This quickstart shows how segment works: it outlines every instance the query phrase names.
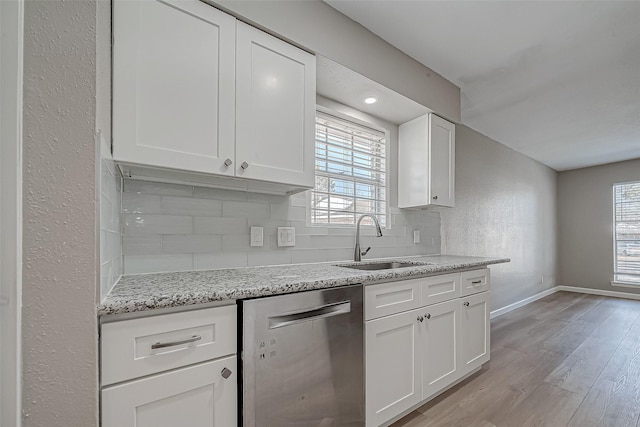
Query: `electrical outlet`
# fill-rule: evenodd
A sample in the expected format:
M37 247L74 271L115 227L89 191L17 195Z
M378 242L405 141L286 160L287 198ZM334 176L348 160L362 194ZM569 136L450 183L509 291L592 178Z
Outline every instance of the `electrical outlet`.
M277 227L277 243L278 247L290 247L295 246L295 227Z
M263 227L253 226L251 227L250 236L251 234L250 241L250 246L255 247L262 247L263 245Z
M414 230L413 233L413 243L416 244L420 243L420 230Z

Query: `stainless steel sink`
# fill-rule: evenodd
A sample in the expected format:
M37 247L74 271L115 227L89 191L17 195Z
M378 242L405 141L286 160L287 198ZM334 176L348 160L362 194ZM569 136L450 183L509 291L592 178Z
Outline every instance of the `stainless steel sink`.
M363 270L377 270L394 269L412 267L428 265L428 263L419 263L397 262L378 262L376 263L359 264L349 265L338 265L342 267Z

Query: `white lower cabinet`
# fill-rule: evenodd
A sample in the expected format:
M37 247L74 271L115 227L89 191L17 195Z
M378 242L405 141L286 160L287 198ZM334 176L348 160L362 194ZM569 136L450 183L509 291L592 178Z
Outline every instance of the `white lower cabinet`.
M236 305L224 306L110 322L103 320L101 327L101 427L231 427L237 425L237 328Z
M394 286L399 294L407 289L405 281L377 284L365 287L365 319L373 319L365 321L366 395L366 427L385 425L442 392L489 360L490 354L489 291L463 296L463 288L457 285L461 280L461 273L406 280L411 285L412 293L408 301L423 301L423 307L407 309L407 305L396 305L397 310L380 317L380 295L394 295ZM462 277L474 277L481 273L487 278L484 284L488 290L488 269L462 273ZM442 302L426 304L436 294L447 294L448 300ZM440 284L444 292L432 292Z
M417 319L423 310L419 309L384 317L365 323L366 357L366 426L376 426L411 407L418 403L422 398L420 390L421 372L420 362L421 358L421 347L419 343L420 323Z
M102 389L102 427L174 427L179 426L200 427L228 427L237 425L237 400L236 355L226 358L200 364ZM232 372L226 379L223 374L225 369Z
M460 322L460 368L463 375L472 371L488 361L490 357L490 296L489 291L462 298Z
M458 299L457 299L423 308L423 322L420 326L419 342L422 348L421 354L422 378L422 400L430 397L453 382L458 374L458 346L460 330L460 303Z

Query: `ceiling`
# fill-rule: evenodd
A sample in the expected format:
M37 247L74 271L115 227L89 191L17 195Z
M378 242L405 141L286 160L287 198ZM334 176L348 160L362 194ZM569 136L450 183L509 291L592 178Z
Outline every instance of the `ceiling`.
M480 1L324 0L330 5L417 60L461 87L462 123L524 154L560 171L636 158L640 158L640 1Z
M432 111L418 103L331 60L321 55L317 55L317 83L316 87L317 93L360 111L378 117L395 124L400 124ZM377 102L373 104L364 104L364 99L369 97L377 98Z

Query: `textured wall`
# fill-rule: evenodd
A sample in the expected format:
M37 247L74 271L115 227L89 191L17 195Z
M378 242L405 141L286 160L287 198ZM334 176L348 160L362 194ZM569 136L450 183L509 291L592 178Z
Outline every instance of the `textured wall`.
M96 94L95 33L96 1L27 1L25 7L24 64L24 201L23 334L24 427L75 426L89 427L97 425L97 367L96 266L95 146L94 142Z
M612 188L613 184L640 180L640 159L562 172L559 174L558 187L559 249L559 284L564 285L616 291L640 293L640 289L612 287L610 283L613 279L613 197Z
M460 122L460 89L455 85L363 27L320 0L294 1L283 0L275 1L233 1L214 1L230 11L302 46L324 56L389 88L429 108L452 121Z
M510 257L511 263L492 266L492 309L498 309L556 285L556 196L557 172L486 137L465 126L456 126L456 205L453 209L441 209L443 253L465 255Z

